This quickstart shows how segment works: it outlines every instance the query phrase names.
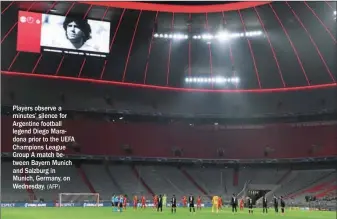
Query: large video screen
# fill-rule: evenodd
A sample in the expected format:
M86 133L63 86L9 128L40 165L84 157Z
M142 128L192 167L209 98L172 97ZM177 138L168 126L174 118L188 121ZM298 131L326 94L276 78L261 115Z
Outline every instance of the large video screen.
M56 15L52 15L23 11L19 11L17 49L18 51L38 53L42 51L94 56L104 57L109 53L110 31L110 23L108 22L87 19L83 19L80 17L68 17Z

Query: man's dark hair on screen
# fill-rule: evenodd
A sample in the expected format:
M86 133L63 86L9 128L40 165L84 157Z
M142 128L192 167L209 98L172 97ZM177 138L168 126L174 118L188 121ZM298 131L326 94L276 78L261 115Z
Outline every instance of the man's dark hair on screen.
M79 29L83 32L85 36L84 41L85 42L90 39L91 39L91 28L89 24L87 19L84 19L80 17L66 17L63 23L63 27L66 32L67 28L67 25L73 22L74 22L78 25Z

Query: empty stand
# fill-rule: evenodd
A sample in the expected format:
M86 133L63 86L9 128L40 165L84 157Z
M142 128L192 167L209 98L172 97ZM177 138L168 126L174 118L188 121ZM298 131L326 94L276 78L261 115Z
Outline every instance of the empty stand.
M107 173L106 173L105 169L103 165L89 165L85 164L81 166L86 175L88 179L91 183L93 187L95 190L95 192L100 194L100 199L107 200L111 200L112 194L122 194L122 190L121 192L114 184Z
M136 167L140 175L144 180L148 186L152 189L155 194L165 194L170 197L174 194L179 195L183 195L184 191L176 185L168 178L165 176L165 172L161 172L156 166L138 166Z
M184 195L194 194L195 195L203 195L199 189L189 180L186 177L177 167L167 166L157 166L156 169L158 171L163 174L162 175L162 176L169 180L175 187L179 188L179 190L183 191Z
M6 162L2 162L1 165L1 200L2 202L9 201L29 201L31 197L30 197L28 192L24 189L25 190L17 190L13 189L13 171L12 173L13 168L18 168L17 166L13 166L12 163ZM18 174L16 175L20 176L22 175ZM20 184L22 183L17 183Z
M131 166L129 165L109 165L109 169L111 173L114 177L116 181L120 186L124 193L128 195L128 197L132 197L135 195L149 195L146 189L137 178L133 171Z
M319 124L307 126L300 126L289 124L285 125L240 127L212 126L198 126L192 127L186 124L174 124L136 123L115 123L104 121L95 121L88 119L80 120L68 120L64 122L64 127L70 135L73 135L80 146L83 154L99 155L130 156L123 150L122 145L131 145L133 156L152 157L173 157L172 148L177 147L183 150L183 157L209 159L219 158L216 151L222 147L225 151L225 158L230 159L285 158L326 156L332 156L337 155L336 146L336 141L337 125L333 123L322 125ZM10 129L2 129L3 142L2 147L3 151L8 152L12 150L11 146L12 142ZM8 117L2 117L5 126L11 126L11 119ZM266 145L274 150L267 155L265 153Z

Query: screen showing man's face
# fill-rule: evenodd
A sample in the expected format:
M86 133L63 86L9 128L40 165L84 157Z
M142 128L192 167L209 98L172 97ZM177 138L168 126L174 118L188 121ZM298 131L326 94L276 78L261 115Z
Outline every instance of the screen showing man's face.
M75 22L72 22L67 25L66 33L67 31L67 36L70 41L75 42L82 40L84 36L84 33Z

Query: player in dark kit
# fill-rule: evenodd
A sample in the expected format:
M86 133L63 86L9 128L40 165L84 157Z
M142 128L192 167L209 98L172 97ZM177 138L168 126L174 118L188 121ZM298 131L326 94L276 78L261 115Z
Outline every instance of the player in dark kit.
M237 198L235 194L234 193L231 199L232 212L235 213L233 212L237 212L237 207L238 203Z
M171 200L171 213L176 213L176 208L177 200L175 196L174 194Z
M248 203L249 214L253 214L253 202L251 198L249 198Z
M275 214L276 213L278 213L278 198L274 195L273 199L274 203Z
M195 200L193 195L190 195L189 198L188 202L189 200L189 211L192 212L192 208L194 213L195 213L195 209L194 202Z
M281 210L282 214L286 213L285 212L285 200L284 202L282 195L280 198Z
M162 211L163 200L162 195L158 195L160 196L157 198L157 209L158 213L160 209L161 213Z
M268 202L266 197L264 194L262 202L263 206L263 213L268 213L268 205L267 207Z

